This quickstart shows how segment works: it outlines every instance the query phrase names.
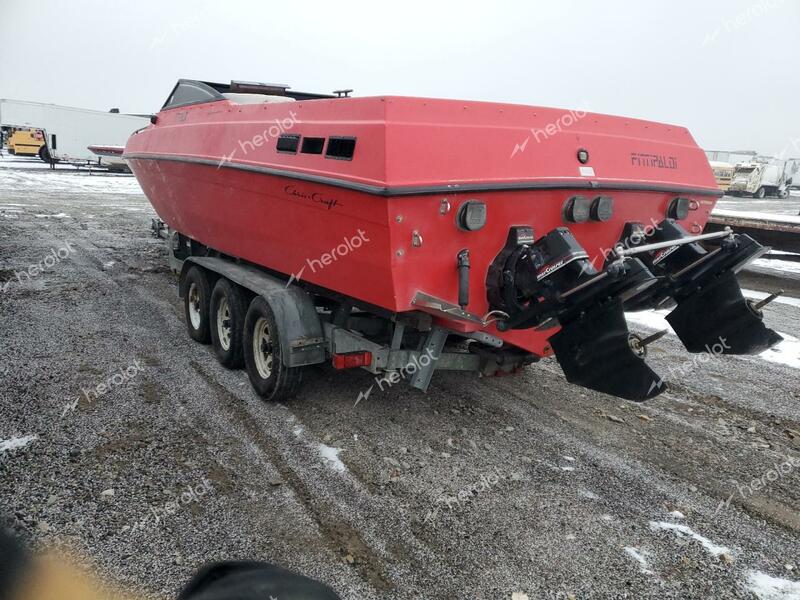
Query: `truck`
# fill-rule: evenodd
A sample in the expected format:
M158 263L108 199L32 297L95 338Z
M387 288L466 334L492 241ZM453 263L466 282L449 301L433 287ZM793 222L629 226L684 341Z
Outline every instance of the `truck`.
M47 162L65 162L77 164L97 163L99 158L88 149L89 145L123 146L133 132L150 124L149 116L123 114L116 112L107 112L35 102L6 99L0 99L0 125L4 127L23 129L34 129L42 132L44 143L38 151L39 157Z
M34 129L18 129L9 134L7 142L8 154L22 156L38 156L44 144L43 133L39 130L35 130Z
M727 192L729 195L740 196L746 195L761 199L768 196L782 198L786 198L789 194L788 187L793 181L791 177L787 177L786 165L783 161L777 164L757 161L750 161L737 164Z
M727 192L730 186L735 170L735 165L726 162L710 160L709 164L711 167L718 186L723 192Z

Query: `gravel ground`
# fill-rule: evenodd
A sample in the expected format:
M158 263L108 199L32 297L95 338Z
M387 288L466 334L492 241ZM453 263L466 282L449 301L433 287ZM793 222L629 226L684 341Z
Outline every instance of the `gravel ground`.
M427 396L397 385L354 406L356 396L374 382L366 371L311 370L300 399L287 404L266 404L252 393L245 372L222 369L209 348L192 342L186 333L174 276L167 271L164 243L148 233L152 209L133 178L25 168L35 162L5 158L0 165L0 348L0 504L18 532L37 545L67 547L103 574L154 598L170 598L204 562L226 558L266 559L327 582L346 599L466 598L509 599L515 591L536 598L800 598L800 477L790 459L800 466L799 301L791 298L766 308L768 324L792 337L772 355L693 361L673 335L661 338L649 360L670 384L670 391L641 406L568 385L554 360L545 360L514 377L482 379L464 374L436 374ZM768 292L776 277L745 274L745 287ZM652 313L632 320L634 330L651 331L661 317ZM28 278L23 272L41 261L45 270Z

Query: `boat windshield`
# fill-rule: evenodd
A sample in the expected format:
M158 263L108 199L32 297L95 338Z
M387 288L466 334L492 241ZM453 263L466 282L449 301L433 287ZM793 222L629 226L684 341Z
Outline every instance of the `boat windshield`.
M166 109L193 104L222 100L225 98L216 90L202 82L189 80L180 80L176 85L162 109Z

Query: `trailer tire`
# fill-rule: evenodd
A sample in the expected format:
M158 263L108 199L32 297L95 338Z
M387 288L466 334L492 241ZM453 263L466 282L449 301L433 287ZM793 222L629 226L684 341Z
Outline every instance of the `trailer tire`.
M185 317L188 331L191 338L206 345L211 342L209 319L211 289L208 276L204 270L197 266L192 266L187 271L183 282Z
M43 146L39 148L38 155L38 156L43 162L50 163L51 161L51 157L48 150L47 146Z
M245 318L247 311L247 299L242 289L237 285L222 277L216 283L211 294L209 316L211 341L216 355L220 363L228 369L238 369L244 365L243 348L243 335Z
M754 195L755 198L759 199L763 199L766 195L766 190L763 186L758 188L758 189Z
M303 367L289 367L283 362L281 343L276 320L273 312L267 301L262 296L256 296L250 304L245 317L243 337L243 347L246 370L251 383L257 394L266 400L273 401L281 401L295 396L300 386Z

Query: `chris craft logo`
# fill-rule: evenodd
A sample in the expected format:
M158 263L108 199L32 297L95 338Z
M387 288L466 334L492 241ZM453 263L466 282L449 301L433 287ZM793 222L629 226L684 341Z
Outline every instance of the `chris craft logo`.
M285 193L291 196L297 197L321 204L325 206L329 209L342 205L336 198L327 198L318 192L306 192L299 190L293 185L287 185L284 189Z
M678 169L678 157L646 153L641 153L633 152L631 155L631 165L636 167L647 168L674 169Z

